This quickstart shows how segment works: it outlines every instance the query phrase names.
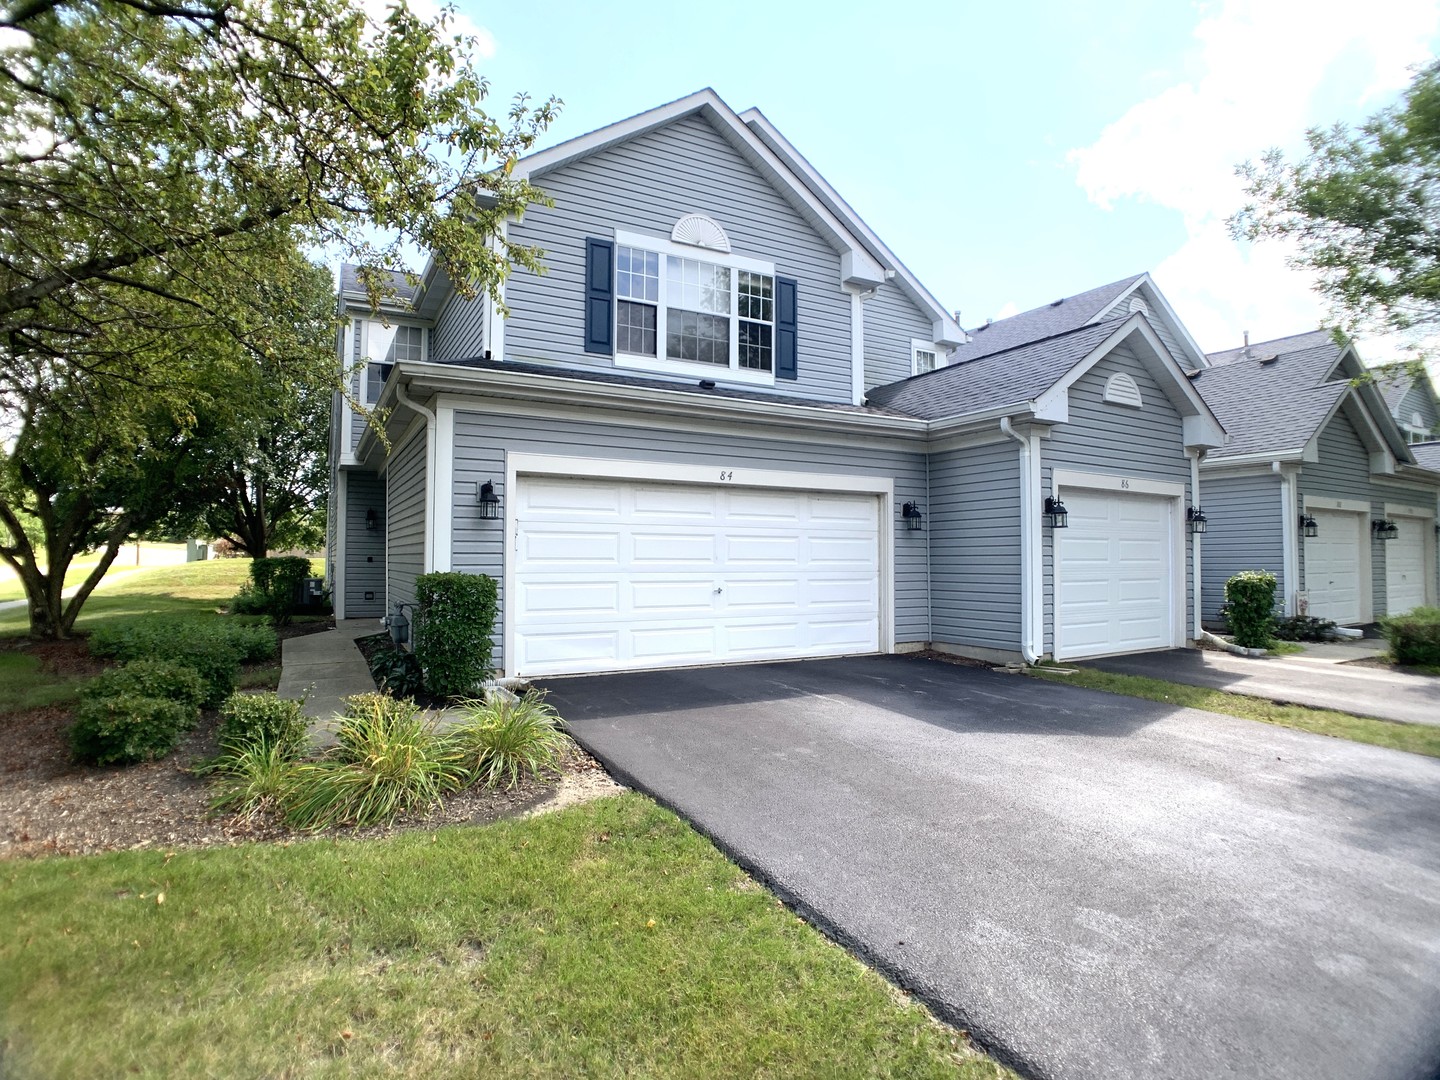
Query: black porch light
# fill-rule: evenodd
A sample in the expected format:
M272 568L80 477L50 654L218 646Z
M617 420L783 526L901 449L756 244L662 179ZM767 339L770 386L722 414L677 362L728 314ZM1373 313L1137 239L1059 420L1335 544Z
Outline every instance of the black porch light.
M1060 529L1068 527L1068 512L1060 499L1052 497L1046 497L1044 503L1045 526L1055 529Z
M1191 534L1204 534L1207 529L1208 519L1202 508L1198 505L1188 508L1187 513L1187 520Z
M904 504L902 510L902 518L907 528L912 531L917 531L923 529L923 514L916 502L911 501Z
M367 509L365 515L365 527L367 531L375 531L378 527L378 515L373 507Z
M1318 525L1316 519L1307 513L1302 513L1299 518L1299 522L1305 537L1316 537L1318 534Z
M1398 537L1398 527L1396 523L1387 519L1374 519L1372 523L1372 532L1375 538L1381 540L1392 540Z
M477 501L480 508L480 517L487 519L498 519L501 513L500 500L494 489L493 482L486 480L477 487Z

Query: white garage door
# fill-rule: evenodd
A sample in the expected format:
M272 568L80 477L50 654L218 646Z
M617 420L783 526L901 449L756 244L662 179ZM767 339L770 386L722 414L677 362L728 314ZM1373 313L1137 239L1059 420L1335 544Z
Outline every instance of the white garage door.
M1430 520L1411 517L1394 517L1399 532L1396 538L1385 543L1388 613L1399 614L1424 604L1426 599L1425 532L1432 527Z
M1174 646L1173 524L1171 499L1136 495L1065 490L1062 497L1068 512L1068 528L1055 531L1058 596L1056 600L1055 657L1076 658Z
M523 476L518 480L512 638L514 653L506 665L521 675L574 673L873 652L879 650L879 500L875 496Z
M1313 509L1309 511L1317 525L1317 536L1304 538L1305 574L1305 589L1309 599L1308 614L1343 624L1359 623L1362 617L1360 560L1361 528L1369 523L1365 515L1342 511Z

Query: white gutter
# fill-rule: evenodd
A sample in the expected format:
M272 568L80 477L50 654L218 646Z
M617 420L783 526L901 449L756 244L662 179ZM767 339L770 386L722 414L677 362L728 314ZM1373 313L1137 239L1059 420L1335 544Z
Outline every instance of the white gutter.
M436 503L436 459L437 445L436 432L437 418L433 411L414 402L408 397L404 385L397 380L395 386L397 402L422 416L426 422L426 512L422 568L422 572L429 573L433 570L435 545L434 540ZM389 517L387 512L386 519L388 529ZM387 556L389 546L387 536Z
M1191 533L1189 537L1192 557L1193 626L1192 639L1198 641L1202 639L1202 546L1199 534ZM1187 449L1186 454L1190 458L1191 472L1191 487L1190 506L1199 508L1203 507L1200 491L1199 451ZM1180 527L1189 528L1184 523Z
M1300 511L1295 472L1283 470L1281 461L1275 460L1271 465L1273 472L1281 478L1282 516L1283 569L1285 594L1283 598L1284 609L1287 615L1297 615L1297 599L1299 591L1299 554L1298 523Z
M999 418L1000 431L1020 444L1021 506L1021 652L1026 664L1037 664L1040 658L1040 650L1037 646L1036 624L1043 622L1043 548L1040 542L1040 519L1041 495L1038 435L1027 438L1016 432L1008 416ZM1043 624L1040 628L1040 638L1043 642Z

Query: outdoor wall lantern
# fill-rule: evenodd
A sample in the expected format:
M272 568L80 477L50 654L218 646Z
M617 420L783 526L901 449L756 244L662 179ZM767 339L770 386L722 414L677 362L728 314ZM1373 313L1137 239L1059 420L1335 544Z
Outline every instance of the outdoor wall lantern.
M1187 509L1187 520L1191 534L1204 534L1207 529L1208 519L1201 507L1197 505Z
M365 516L365 527L367 531L375 531L378 527L378 516L374 508L367 509Z
M1045 525L1050 528L1059 529L1068 527L1068 512L1060 499L1046 496L1044 504Z
M923 529L923 515L917 503L912 501L904 504L902 510L902 517L907 528L912 531L917 531Z
M493 482L487 480L477 486L477 501L480 508L481 517L487 519L498 519L501 515L500 497L495 492Z
M1372 532L1375 538L1381 540L1391 540L1398 537L1398 527L1395 522L1385 519L1374 519L1372 523Z
M1318 525L1314 517L1306 513L1301 513L1299 521L1305 537L1316 537L1318 534Z

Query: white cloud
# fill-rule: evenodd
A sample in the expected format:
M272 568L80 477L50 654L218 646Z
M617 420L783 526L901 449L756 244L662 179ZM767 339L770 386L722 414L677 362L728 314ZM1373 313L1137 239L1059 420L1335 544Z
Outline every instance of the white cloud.
M473 39L474 50L477 60L488 61L495 56L497 49L496 39L489 29L473 21L465 13L450 9L447 33ZM372 23L379 27L383 27L390 10L396 6L396 0L360 0L360 6ZM440 16L445 7L437 0L408 0L408 6L413 13L426 21L433 21Z
M1194 77L1139 103L1104 129L1094 144L1069 153L1078 182L1092 202L1108 210L1128 198L1169 208L1182 215L1188 239L1155 269L1157 279L1187 325L1206 349L1229 347L1249 328L1253 341L1301 331L1316 325L1323 311L1306 276L1285 266L1285 249L1271 242L1245 247L1229 239L1223 221L1243 203L1243 190L1233 167L1277 144L1293 152L1307 127L1331 123L1337 91L1363 111L1371 111L1408 83L1412 66L1427 60L1440 23L1440 8L1431 0L1373 0L1360 17L1349 0L1224 0L1197 24Z

